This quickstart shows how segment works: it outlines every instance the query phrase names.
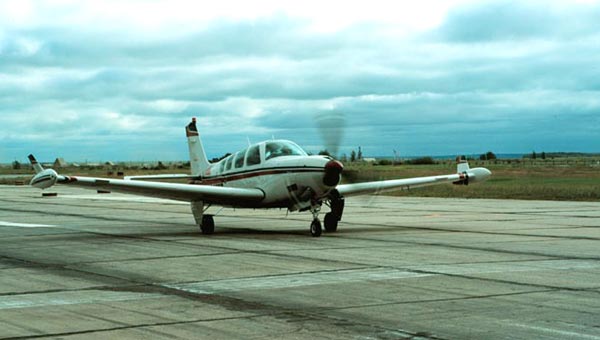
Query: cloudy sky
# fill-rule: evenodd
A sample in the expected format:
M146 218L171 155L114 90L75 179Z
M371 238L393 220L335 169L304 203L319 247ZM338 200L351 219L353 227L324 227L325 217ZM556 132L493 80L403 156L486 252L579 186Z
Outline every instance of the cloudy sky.
M365 156L391 156L394 149L402 155L439 155L481 153L491 150L499 154L538 151L600 152L600 2L596 1L322 1L155 1L55 1L0 0L0 162L24 160L31 151L45 161L60 156L72 161L129 160L187 160L184 127L193 115L198 117L200 131L210 157L245 147L248 143L273 138L291 139L314 153L325 147L318 117L336 117L344 128L340 154L362 145Z

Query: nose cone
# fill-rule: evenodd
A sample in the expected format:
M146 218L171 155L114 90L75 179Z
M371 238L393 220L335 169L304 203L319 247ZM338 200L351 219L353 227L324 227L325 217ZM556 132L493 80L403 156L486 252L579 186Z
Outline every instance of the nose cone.
M325 174L323 179L323 183L328 186L333 187L337 185L340 181L343 168L343 164L336 160L331 160L327 162L324 168L324 172Z

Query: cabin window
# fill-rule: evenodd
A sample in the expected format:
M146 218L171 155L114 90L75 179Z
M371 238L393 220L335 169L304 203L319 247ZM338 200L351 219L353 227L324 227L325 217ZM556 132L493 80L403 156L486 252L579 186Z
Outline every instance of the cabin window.
M222 162L221 160L220 169L220 173L223 173L225 168L225 163L226 163L224 159Z
M289 142L267 142L265 149L265 160L277 157L284 156L293 156L291 155L300 156L304 156L307 154L300 147L293 143Z
M233 155L229 157L228 158L226 162L226 169L227 171L231 170L233 162L234 155L233 157Z
M260 164L260 152L259 145L255 145L249 149L247 154L246 157L246 165L249 166Z
M240 168L243 167L244 163L244 158L246 151L247 150L243 150L243 151L238 152L235 157L235 166L236 168Z

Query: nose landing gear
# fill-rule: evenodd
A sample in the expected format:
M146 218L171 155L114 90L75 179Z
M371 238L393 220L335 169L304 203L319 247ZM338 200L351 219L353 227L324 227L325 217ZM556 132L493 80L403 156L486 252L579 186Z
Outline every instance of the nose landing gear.
M313 220L310 226L310 230L311 236L316 237L320 237L322 233L322 228L320 220L318 218Z
M320 237L322 233L322 226L320 221L318 217L319 211L320 213L321 205L319 204L314 204L311 208L310 210L313 215L313 221L311 222L310 229L311 236L316 237Z

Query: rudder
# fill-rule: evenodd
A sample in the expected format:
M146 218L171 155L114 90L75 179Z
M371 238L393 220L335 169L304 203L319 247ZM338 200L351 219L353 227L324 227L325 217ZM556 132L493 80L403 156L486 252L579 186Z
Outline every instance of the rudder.
M192 176L202 176L205 170L209 168L210 164L207 158L197 129L196 122L196 118L192 118L192 120L186 127L186 135L188 140L188 144L190 156L191 172Z

